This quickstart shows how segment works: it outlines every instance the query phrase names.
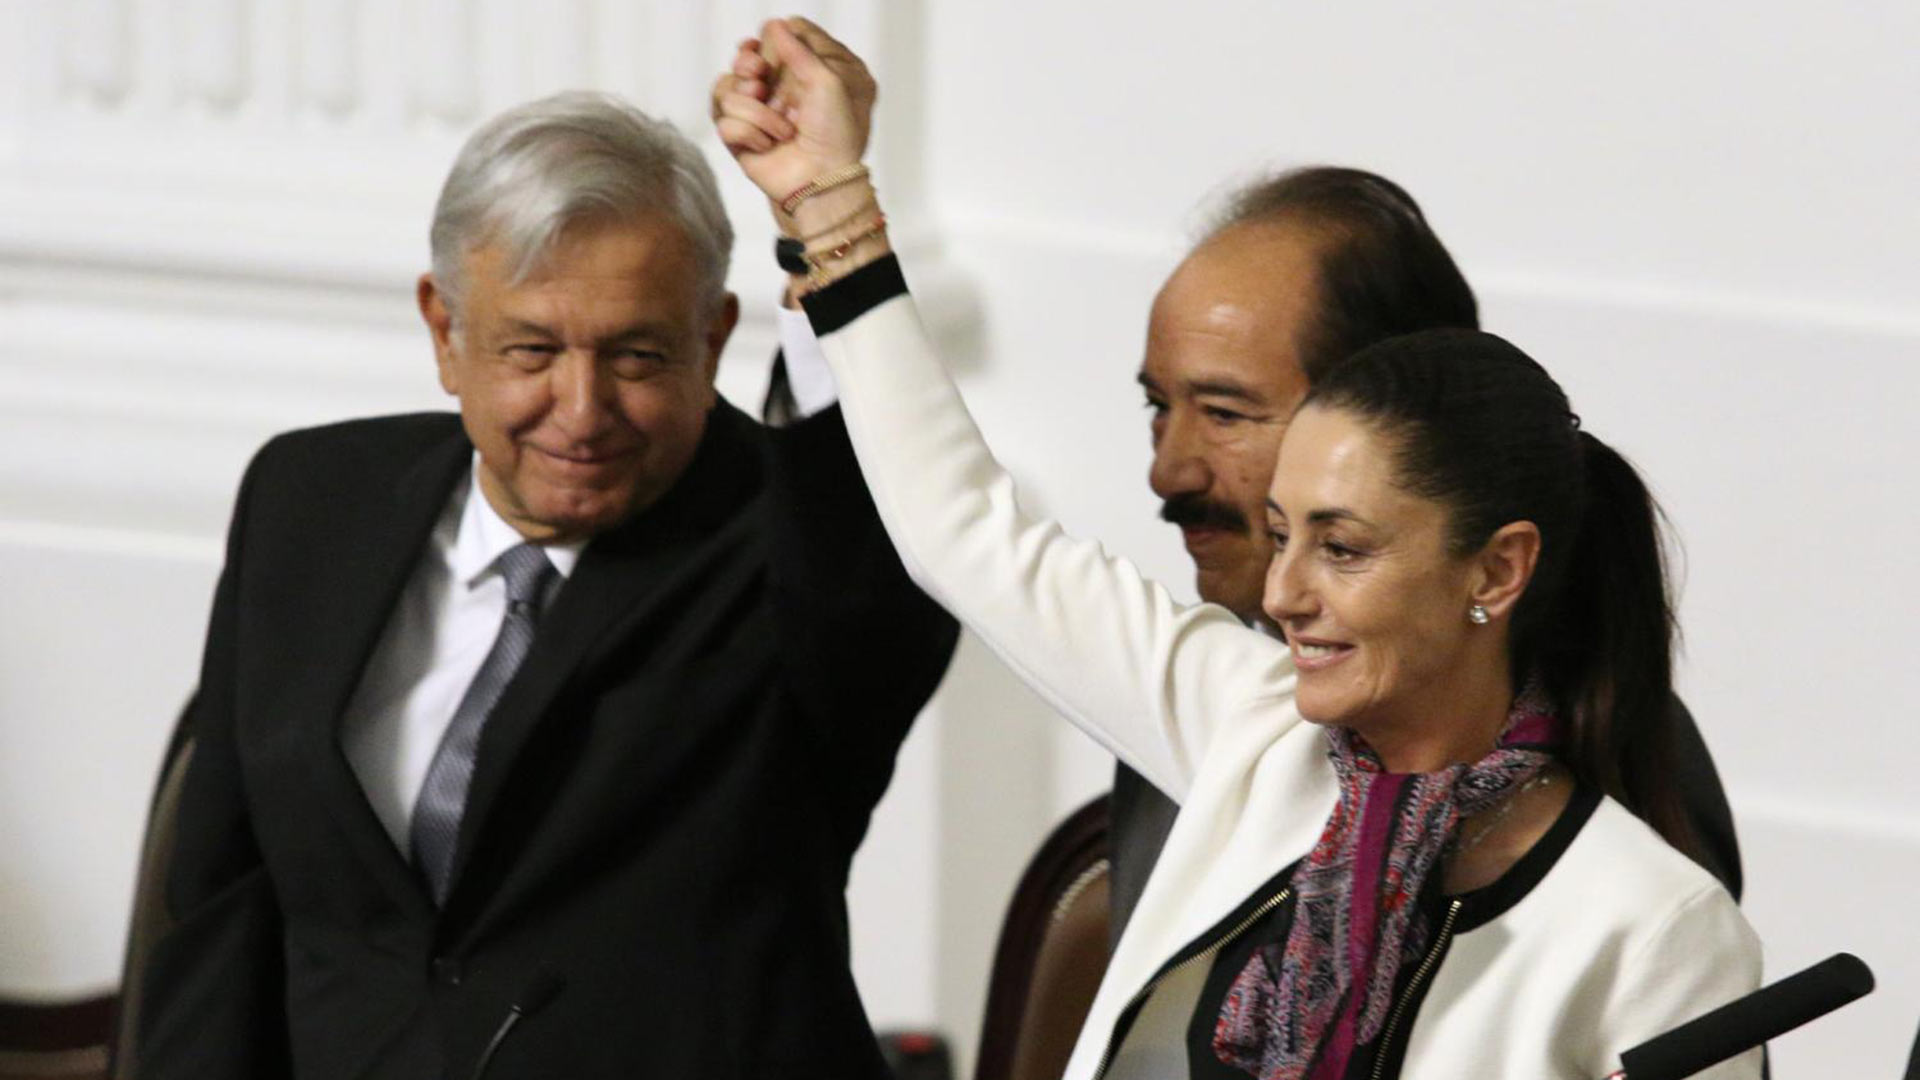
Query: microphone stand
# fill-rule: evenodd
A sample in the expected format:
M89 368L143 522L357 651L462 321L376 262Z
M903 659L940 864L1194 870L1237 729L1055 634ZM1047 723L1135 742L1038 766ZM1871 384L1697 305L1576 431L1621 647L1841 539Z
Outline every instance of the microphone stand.
M522 989L483 1051L472 1074L473 1080L482 1080L493 1059L508 1036L522 1020L533 1015L551 1002L564 987L564 980L550 970L542 970Z

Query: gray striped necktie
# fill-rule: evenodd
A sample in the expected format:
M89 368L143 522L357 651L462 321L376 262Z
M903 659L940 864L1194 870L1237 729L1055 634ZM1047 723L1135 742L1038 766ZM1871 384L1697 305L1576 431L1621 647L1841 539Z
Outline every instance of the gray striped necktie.
M533 640L542 594L556 570L539 546L523 543L504 552L495 563L505 579L508 604L498 635L462 699L432 759L409 825L413 859L430 886L436 905L445 905L460 822L474 768L481 731L487 718L526 655Z

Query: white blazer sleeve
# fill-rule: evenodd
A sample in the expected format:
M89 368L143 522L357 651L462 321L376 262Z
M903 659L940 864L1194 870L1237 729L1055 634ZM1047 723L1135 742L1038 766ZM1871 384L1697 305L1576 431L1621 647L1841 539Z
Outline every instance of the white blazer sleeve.
M1215 732L1251 710L1292 709L1294 673L1285 645L1245 627L1223 607L1184 607L1130 563L1021 510L1011 478L992 457L943 365L931 347L911 297L897 294L821 339L841 396L847 426L878 510L909 573L1063 714L1177 800L1183 798Z
M1679 904L1657 928L1625 956L1605 1002L1601 1029L1612 1034L1607 1070L1620 1068L1618 1055L1759 988L1763 955L1759 940L1731 897L1715 882ZM1762 1052L1757 1048L1695 1075L1702 1080L1760 1080ZM1717 958L1715 963L1702 962L1703 957Z

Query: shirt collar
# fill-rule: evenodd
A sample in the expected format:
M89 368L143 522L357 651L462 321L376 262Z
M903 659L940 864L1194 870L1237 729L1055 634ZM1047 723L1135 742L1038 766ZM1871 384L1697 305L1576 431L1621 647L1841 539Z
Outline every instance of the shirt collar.
M468 588L472 588L506 551L524 542L525 538L492 507L480 485L479 471L482 466L476 451L470 469L457 533L448 559L453 580ZM569 577L588 541L542 544L544 552L562 578Z

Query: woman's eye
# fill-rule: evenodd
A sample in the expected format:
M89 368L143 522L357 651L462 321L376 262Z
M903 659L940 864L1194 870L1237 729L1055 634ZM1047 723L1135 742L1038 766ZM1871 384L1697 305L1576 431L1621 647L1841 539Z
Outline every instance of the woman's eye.
M1273 547L1277 551L1284 551L1288 540L1288 534L1280 530L1268 529L1268 535Z
M1362 553L1357 549L1335 542L1327 542L1323 544L1323 548L1329 561L1336 563L1350 562L1360 558Z

